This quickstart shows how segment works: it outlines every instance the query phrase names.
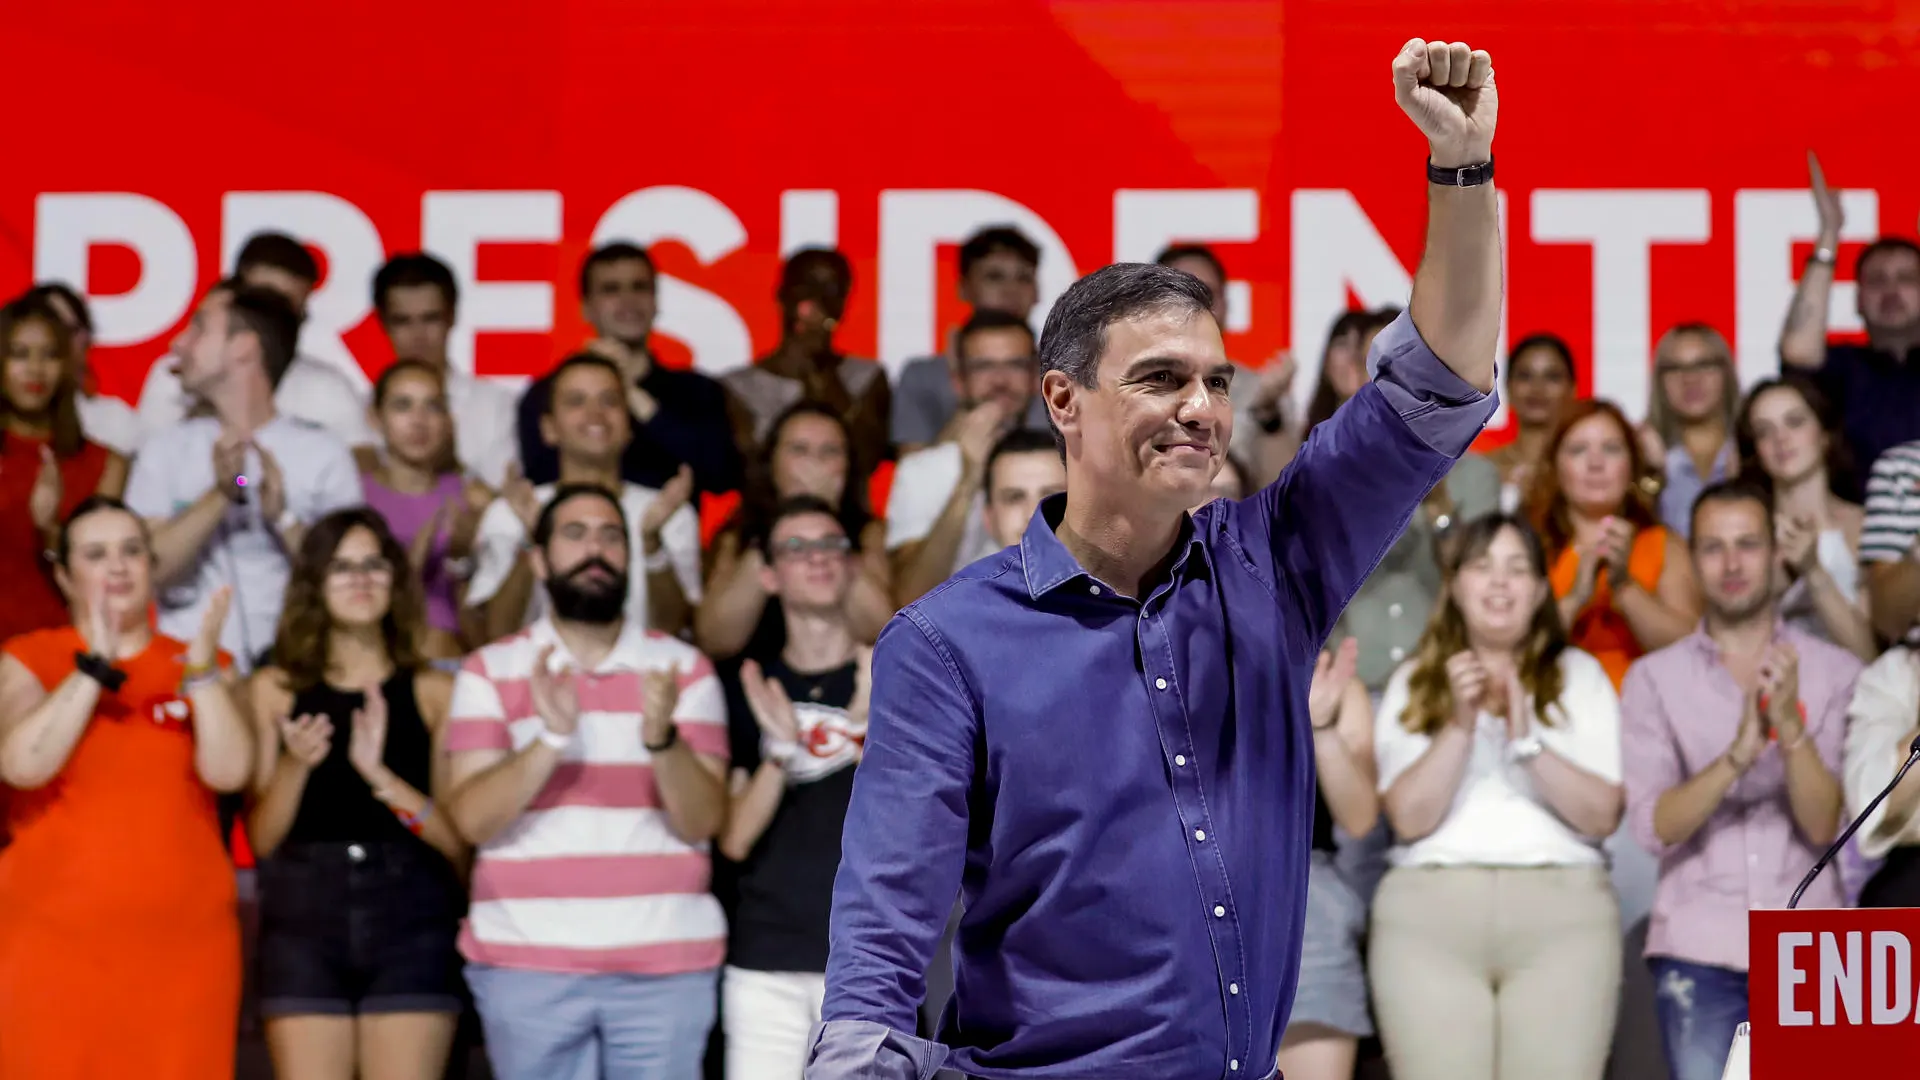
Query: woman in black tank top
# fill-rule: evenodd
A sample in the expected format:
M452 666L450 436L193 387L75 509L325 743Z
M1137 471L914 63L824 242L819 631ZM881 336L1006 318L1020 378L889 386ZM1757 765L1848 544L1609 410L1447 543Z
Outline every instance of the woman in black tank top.
M460 877L468 853L449 821L434 808L443 773L434 747L451 697L451 676L427 666L416 647L423 624L421 592L405 553L376 512L353 508L324 517L305 536L292 570L271 665L256 672L249 686L259 747L248 827L252 847L261 858L257 994L277 1073L315 1080L352 1080L355 1074L440 1080L464 1002L455 936L465 903Z

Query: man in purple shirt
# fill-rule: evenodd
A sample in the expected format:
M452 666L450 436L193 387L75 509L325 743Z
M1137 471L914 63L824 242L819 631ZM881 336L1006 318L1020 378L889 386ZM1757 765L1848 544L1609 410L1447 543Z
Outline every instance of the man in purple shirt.
M1738 480L1706 487L1692 507L1691 557L1708 606L1701 630L1636 662L1626 676L1622 697L1623 765L1630 830L1661 862L1646 951L1656 985L1656 1008L1673 1080L1719 1080L1737 1025L1747 1019L1748 910L1784 907L1798 881L1838 833L1844 798L1838 776L1852 686L1863 665L1849 652L1780 621L1772 587L1776 556L1771 499L1766 490ZM1845 906L1840 878L1830 871L1814 884L1801 903L1808 908Z
M1491 415L1502 281L1490 152L1497 104L1487 53L1413 39L1392 64L1396 98L1428 139L1429 237L1407 315L1381 333L1371 352L1376 377L1316 432L1278 482L1245 501L1202 503L1231 438L1230 365L1205 285L1188 273L1155 265L1112 265L1077 282L1052 307L1040 345L1044 397L1066 461L1067 490L1042 502L1019 545L972 565L895 617L876 646L868 740L850 805L833 901L826 999L805 1076L810 1080L927 1080L947 1058L960 1073L992 1080L1096 1076L1106 1080L1211 1080L1271 1077L1295 986L1306 893L1315 776L1306 702L1314 661L1343 606ZM955 945L956 987L936 1043L913 1037L926 969L958 892L965 906Z

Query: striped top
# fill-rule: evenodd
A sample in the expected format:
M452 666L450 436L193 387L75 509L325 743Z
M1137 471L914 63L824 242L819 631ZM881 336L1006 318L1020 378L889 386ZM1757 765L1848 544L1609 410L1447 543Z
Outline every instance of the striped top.
M1859 557L1862 563L1896 563L1906 558L1920 536L1920 442L1909 442L1885 451L1873 464L1867 484L1864 516ZM1920 644L1920 625L1908 630L1905 640L1908 644Z
M672 974L715 969L724 959L727 926L720 906L709 890L711 866L707 843L689 844L672 833L642 740L640 705L643 672L680 667L680 693L674 716L682 739L697 753L726 761L729 747L724 693L710 662L691 645L629 624L605 660L579 676L580 731L549 779L518 820L476 851L470 912L459 937L462 954L472 962L502 967L573 973ZM542 724L531 702L530 675L539 652L551 643L555 669L577 666L545 616L524 630L472 654L457 677L444 744L448 754L479 750L516 751L535 740Z

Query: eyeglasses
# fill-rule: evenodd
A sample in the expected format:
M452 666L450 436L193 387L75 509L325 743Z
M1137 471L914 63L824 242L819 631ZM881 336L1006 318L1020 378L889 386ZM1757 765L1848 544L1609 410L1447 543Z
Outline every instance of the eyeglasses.
M345 578L360 576L375 580L392 578L393 566L387 559L375 556L360 561L334 560L329 562L326 571L328 578Z
M844 555L851 550L851 541L845 536L832 536L811 540L792 538L773 546L773 553L776 560L787 560L798 561L816 554L835 555Z

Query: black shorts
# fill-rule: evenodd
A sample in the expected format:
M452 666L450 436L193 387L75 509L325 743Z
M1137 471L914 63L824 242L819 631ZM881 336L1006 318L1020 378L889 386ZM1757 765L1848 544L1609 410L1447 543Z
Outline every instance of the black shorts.
M286 845L259 865L260 924L257 948L259 1009L262 1017L410 1012L460 1012L465 991L455 939L466 904L464 892L446 859L423 842L354 844L310 843Z

